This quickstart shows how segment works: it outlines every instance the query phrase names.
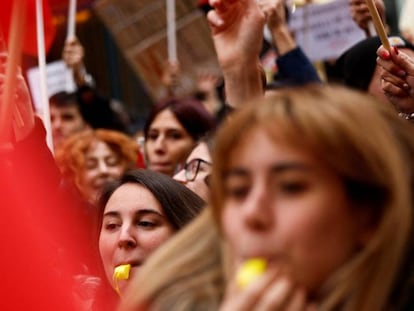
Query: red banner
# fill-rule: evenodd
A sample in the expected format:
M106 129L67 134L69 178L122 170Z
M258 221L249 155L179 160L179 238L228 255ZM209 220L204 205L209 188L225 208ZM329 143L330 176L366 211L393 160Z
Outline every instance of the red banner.
M37 36L36 32L37 27L36 20L36 0L27 0L27 12L26 17L23 49L23 53L35 56L37 55ZM45 46L46 52L49 50L55 37L56 30L52 19L52 15L48 1L43 1L43 11L45 38ZM2 0L2 6L0 12L0 28L6 42L8 42L9 30L11 20L13 0Z

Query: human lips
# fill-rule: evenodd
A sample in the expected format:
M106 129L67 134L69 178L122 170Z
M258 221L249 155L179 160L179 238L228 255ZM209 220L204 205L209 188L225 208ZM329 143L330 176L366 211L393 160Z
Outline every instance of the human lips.
M96 178L93 182L93 187L96 189L101 189L105 184L114 180L116 180L115 179L111 177L105 178L99 177L101 178Z
M131 268L135 268L141 266L143 262L140 260L122 260L124 261L120 261L115 264L115 268L116 267L123 265L127 265L127 264L131 265Z
M152 165L151 166L152 170L159 171L169 171L172 166L172 164L168 162L154 162L150 164Z
M271 254L264 252L250 252L247 254L243 254L243 256L240 256L240 258L239 262L242 263L250 260L255 258L259 258L267 263L268 266L278 266L281 264L282 260L281 255Z

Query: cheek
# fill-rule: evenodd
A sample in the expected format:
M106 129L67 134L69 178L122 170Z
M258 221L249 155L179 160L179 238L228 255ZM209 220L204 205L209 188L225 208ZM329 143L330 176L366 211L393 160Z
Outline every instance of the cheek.
M204 182L203 178L206 178L204 177L200 178L202 179L196 179L196 180L192 182L188 182L186 185L187 187L198 195L206 201L208 201L209 193L209 189L205 182Z
M81 122L80 122L77 120L69 120L71 121L62 122L62 126L66 132L67 135L72 134L80 130L81 128Z
M113 234L109 234L104 232L101 232L99 236L99 250L101 254L106 255L107 255L115 249L115 244L116 238Z
M169 228L165 227L155 231L149 232L145 235L142 235L142 237L140 240L140 247L149 255L173 235L173 231Z
M145 141L144 146L144 152L146 156L151 156L153 152L153 143L150 142L152 141L147 141L149 140Z
M91 170L88 170L84 169L79 175L75 176L75 183L79 190L85 189L86 192L87 190L87 188L88 190L93 179L93 175L94 175Z
M223 210L221 216L222 221L221 226L224 234L230 245L235 245L237 249L237 244L241 241L240 236L243 232L243 227L241 223L241 219L240 215L237 215L236 208L231 206L226 206Z
M193 141L189 139L185 139L178 142L171 143L170 152L171 156L175 158L176 161L183 161L188 156L191 151L193 147Z
M280 222L279 239L282 239L282 245L285 249L290 268L300 283L306 286L310 289L316 289L329 275L350 258L355 251L356 245L356 235L355 228L349 215L341 204L332 200L332 205L321 209L315 208L311 210L302 209L300 213L293 213L290 215L284 215L285 222Z
M126 166L124 164L120 164L122 165L111 167L111 169L109 171L110 176L114 178L119 178L123 173L126 170Z
M81 176L81 177L79 180L80 189L81 188L89 188L92 183L94 179L97 174L97 170L93 169L86 169Z
M99 241L99 251L101 259L104 265L106 270L107 266L110 264L112 256L115 250L114 239L106 234L100 234Z

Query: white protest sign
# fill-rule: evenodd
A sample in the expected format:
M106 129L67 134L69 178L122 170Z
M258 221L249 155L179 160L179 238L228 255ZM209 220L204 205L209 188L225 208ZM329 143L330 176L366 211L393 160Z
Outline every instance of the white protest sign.
M63 61L56 61L46 65L47 86L48 94L49 99L53 94L62 91L72 92L76 90L75 83L72 76L67 73L69 70L66 65ZM30 90L36 111L40 112L43 111L41 99L40 88L40 73L38 67L35 67L28 70L27 73L28 82Z
M312 61L319 61L323 60L334 59L341 55L344 51L359 41L365 38L364 33L351 18L348 0L336 0L323 4L311 4L300 7L291 15L289 23L289 28L294 32L295 38L298 44Z

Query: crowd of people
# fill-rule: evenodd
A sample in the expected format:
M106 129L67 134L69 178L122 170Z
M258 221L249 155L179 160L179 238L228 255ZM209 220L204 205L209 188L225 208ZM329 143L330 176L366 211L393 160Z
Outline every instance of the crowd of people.
M364 0L349 0L351 16L368 37L347 50L337 59L327 80L322 79L288 28L289 10L285 0L200 0L210 27L222 76L200 75L199 88L186 96L173 94L179 64L167 64L165 81L166 97L153 105L142 130L143 138L138 142L129 131L129 120L120 104L102 95L90 76L83 61L84 49L76 38L66 41L62 56L73 72L77 88L76 92L59 92L49 98L54 152L46 147L44 123L33 113L30 95L19 70L12 119L0 144L1 188L0 204L4 209L2 231L6 253L0 261L5 279L4 310L201 310L242 311L262 310L307 311L315 310L376 311L388 310L403 311L414 310L414 124L414 47L410 37L390 36L391 49L386 48L368 25L371 18ZM265 24L272 37L277 73L269 82L260 63ZM238 278L245 263L252 259L262 263L262 270L250 273L250 281L241 287ZM5 84L7 52L0 52L0 96ZM382 0L375 2L384 23L387 9ZM122 278L115 271L124 268Z

